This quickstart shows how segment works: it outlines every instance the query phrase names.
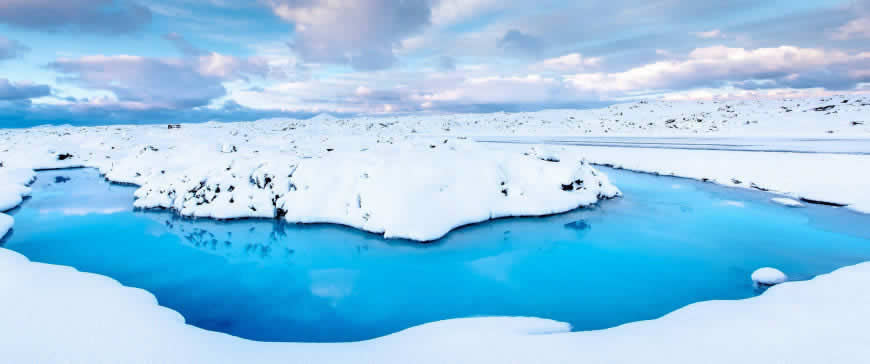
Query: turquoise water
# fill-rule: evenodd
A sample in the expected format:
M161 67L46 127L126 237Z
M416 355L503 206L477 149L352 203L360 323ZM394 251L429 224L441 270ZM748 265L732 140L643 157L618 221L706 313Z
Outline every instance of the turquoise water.
M738 299L755 296L749 277L753 270L767 265L781 269L793 279L804 279L870 259L870 218L841 209L817 206L797 210L770 203L765 193L722 188L688 180L605 169L626 197L604 202L597 207L549 217L502 219L459 229L434 244L390 240L336 225L294 225L265 220L218 221L183 219L167 212L135 211L131 208L135 188L106 183L92 168L40 172L32 197L12 213L17 221L13 233L2 242L4 247L27 255L31 260L66 265L112 277L126 285L143 288L155 294L161 304L181 312L190 324L255 340L278 341L346 341L373 338L427 322L451 318L487 315L515 315L543 317L572 323L575 330L599 329L639 320L655 318L693 302L715 299Z

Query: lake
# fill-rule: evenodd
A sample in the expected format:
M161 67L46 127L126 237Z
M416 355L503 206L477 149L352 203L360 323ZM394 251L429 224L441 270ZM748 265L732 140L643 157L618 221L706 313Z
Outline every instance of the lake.
M10 213L17 219L13 232L2 241L3 247L22 253L34 261L73 266L79 270L101 274L153 293L162 305L179 311L191 325L255 340L328 342L370 339L427 322L460 317L501 315L542 317L571 323L575 330L601 329L629 322L656 318L693 302L718 299L740 299L758 295L749 278L753 270L767 265L782 270L793 280L802 280L870 259L870 217L839 208L818 205L796 210L769 202L772 194L727 188L690 180L602 168L623 192L625 197L601 202L598 206L548 217L500 219L461 228L433 243L391 240L343 226L324 224L300 225L268 220L221 221L181 218L168 211L144 211L132 209L134 187L107 183L94 168L39 172L31 198Z

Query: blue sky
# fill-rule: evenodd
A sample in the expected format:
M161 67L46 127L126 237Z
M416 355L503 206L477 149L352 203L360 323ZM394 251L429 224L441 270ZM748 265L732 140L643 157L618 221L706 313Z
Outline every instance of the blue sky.
M45 123L85 124L243 120L280 116L307 117L322 112L345 115L372 114L515 111L562 107L586 107L646 97L685 99L720 97L771 97L870 92L870 1L837 1L725 0L712 3L683 0L619 0L587 2L558 0L260 0L242 1L220 0L132 1L124 0L0 0L0 127L28 126Z

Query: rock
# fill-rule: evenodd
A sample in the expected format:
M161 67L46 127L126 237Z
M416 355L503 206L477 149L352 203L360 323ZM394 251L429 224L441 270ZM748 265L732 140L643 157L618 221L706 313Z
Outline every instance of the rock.
M68 153L64 153L57 156L57 159L62 161L68 159L72 158L73 156L73 155Z
M543 161L552 162L560 162L560 158L554 151L538 146L532 147L524 154L536 158Z
M237 152L237 148L235 145L227 143L223 143L221 147L221 152L224 153L232 153Z
M820 112L823 111L827 111L836 107L836 105L826 105L828 106L817 107L812 110Z
M571 222L564 225L565 227L573 230L584 231L588 230L592 227L591 226L587 221L583 220L579 220L577 221Z
M788 277L782 272L774 268L766 267L755 270L752 274L751 278L755 287L758 288L767 288L787 281Z

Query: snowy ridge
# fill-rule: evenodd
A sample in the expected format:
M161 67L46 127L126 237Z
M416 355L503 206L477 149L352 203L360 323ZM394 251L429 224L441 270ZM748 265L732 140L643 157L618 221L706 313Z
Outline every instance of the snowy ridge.
M326 118L319 122L311 122L288 119L273 119L273 121L295 122L297 129L329 134L353 132L358 133L425 134L438 135L493 136L693 136L698 135L743 136L870 136L870 95L776 99L757 98L730 100L675 101L655 100L630 102L597 109L582 109L547 110L535 112L472 114L431 114L342 118Z
M139 289L125 287L110 278L77 271L71 268L30 262L20 254L0 248L0 286L0 291L16 299L0 301L0 322L9 329L0 341L0 350L10 362L71 363L150 362L173 363L210 362L425 363L561 363L565 362L650 363L694 362L717 363L761 362L816 363L822 362L861 363L870 353L862 333L870 321L870 290L856 288L870 284L870 262L849 267L807 281L789 282L774 286L760 296L738 301L712 301L693 304L655 320L638 322L600 331L570 332L567 324L545 319L515 317L455 319L425 324L376 339L361 342L319 344L255 342L186 325L178 313L158 305L153 295Z

